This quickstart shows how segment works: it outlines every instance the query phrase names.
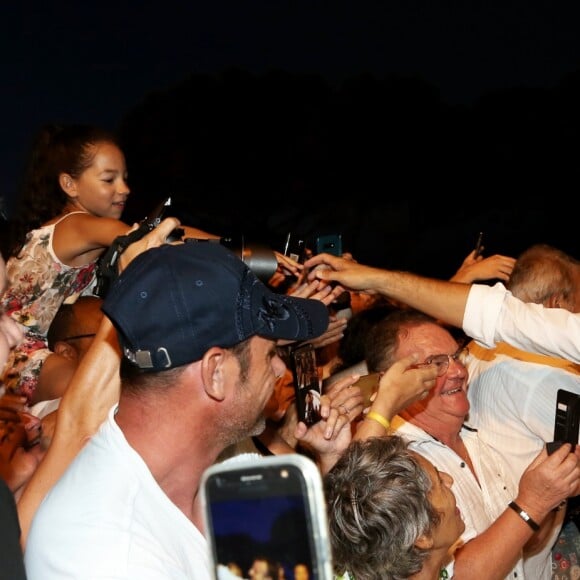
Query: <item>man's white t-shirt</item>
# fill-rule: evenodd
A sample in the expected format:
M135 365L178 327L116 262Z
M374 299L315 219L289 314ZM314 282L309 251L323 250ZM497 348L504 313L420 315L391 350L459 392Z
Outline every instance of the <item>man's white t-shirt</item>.
M208 547L205 537L165 494L156 482L144 461L128 443L114 420L115 406L99 430L82 450L39 507L32 524L25 551L25 563L28 580L61 580L65 578L156 580L165 578L189 580L207 580L212 577Z

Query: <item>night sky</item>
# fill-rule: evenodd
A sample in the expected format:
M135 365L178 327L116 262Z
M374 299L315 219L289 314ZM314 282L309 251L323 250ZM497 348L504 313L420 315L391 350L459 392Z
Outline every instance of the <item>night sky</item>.
M214 73L235 65L257 73L276 68L292 72L319 73L336 82L366 70L379 75L395 72L419 76L439 87L443 99L453 102L471 103L489 90L519 86L553 86L566 74L580 69L579 7L577 2L517 2L490 0L483 2L415 2L407 0L334 2L259 0L245 1L179 2L168 0L161 2L96 3L32 2L2 3L3 60L2 97L4 118L0 178L0 192L8 198L13 190L31 134L44 122L55 120L86 120L115 127L126 112L150 91L167 87L193 73Z
M0 161L0 193L9 212L31 135L44 123L55 121L79 121L96 123L115 129L127 113L153 91L164 90L197 73L218 73L231 66L259 74L274 69L291 72L320 74L334 84L366 71L378 76L396 73L425 80L437 87L444 102L469 106L491 91L521 87L555 87L568 75L580 71L579 3L575 2L515 2L491 0L484 2L414 2L409 0L332 2L259 0L247 1L178 2L169 0L162 2L111 3L20 2L1 7L3 34L2 96L4 124Z

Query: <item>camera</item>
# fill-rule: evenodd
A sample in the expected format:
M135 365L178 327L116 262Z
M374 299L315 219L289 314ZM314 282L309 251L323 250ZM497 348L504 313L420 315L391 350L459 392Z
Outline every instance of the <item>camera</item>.
M216 239L184 238L184 242L189 243L219 243L229 249L237 255L263 283L267 283L277 269L278 265L275 253L269 247L256 243L246 243L243 235L239 240L229 236Z
M102 298L106 296L111 285L118 275L117 263L120 256L129 245L140 239L157 227L166 216L167 209L171 206L171 197L167 197L146 217L139 223L139 227L129 234L117 237L97 262L96 273L97 281L93 293ZM278 265L275 253L264 245L246 243L242 235L240 241L230 237L225 237L214 239L186 238L184 228L175 228L167 238L166 242L182 241L187 242L217 242L227 247L242 259L247 265L262 282L267 283L276 270Z
M141 239L159 225L164 218L168 207L171 207L171 197L167 197L146 217L139 223L139 227L134 231L122 236L117 237L97 262L96 271L96 284L94 290L94 294L102 298L106 296L113 280L118 276L118 270L117 263L120 256L129 245ZM185 232L182 228L175 228L167 238L167 242L176 241L182 239Z

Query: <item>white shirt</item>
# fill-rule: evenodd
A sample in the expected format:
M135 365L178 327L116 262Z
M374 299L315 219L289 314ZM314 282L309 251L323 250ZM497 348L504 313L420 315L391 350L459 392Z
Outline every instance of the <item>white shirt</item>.
M500 352L489 351L470 343L468 398L471 404L468 424L478 429L480 438L501 455L517 482L521 475L547 442L553 440L556 402L558 389L564 389L580 394L580 376L557 367L516 359ZM552 579L551 548L559 533L563 518L563 511L556 521L544 547L534 556L525 560L524 565L527 577L543 580Z
M144 461L128 443L114 420L115 406L99 430L82 450L42 503L33 521L25 552L25 563L28 580L59 580L63 578L133 580L207 580L212 577L207 543L203 535L167 496L157 484Z
M463 320L463 329L467 335L490 348L500 341L504 341L523 350L556 356L580 363L580 313L572 313L565 309L545 308L541 305L523 302L513 296L500 282L491 287L481 284L473 284L470 289Z
M498 454L479 438L477 433L462 427L461 436L471 458L479 483L463 459L447 446L429 435L422 429L396 415L391 424L393 429L407 440L411 449L431 461L438 470L448 473L454 480L452 487L459 508L465 523L465 530L462 536L462 541L467 542L486 530L506 509L509 503L517 494L517 485ZM524 580L523 562L521 557L514 568L506 578L513 580Z

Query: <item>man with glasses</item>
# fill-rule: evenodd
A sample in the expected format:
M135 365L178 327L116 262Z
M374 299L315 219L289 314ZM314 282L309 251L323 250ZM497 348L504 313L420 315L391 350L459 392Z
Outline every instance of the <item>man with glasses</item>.
M580 476L576 454L570 454L570 445L547 457L545 450L524 473L518 483L497 453L481 439L477 431L466 427L464 421L469 412L467 393L468 373L462 361L463 352L449 331L431 317L412 309L401 309L390 314L373 328L366 344L366 358L370 373L386 371L397 361L413 353L420 355L418 366L435 365L438 371L436 385L424 397L408 407L391 421L392 429L410 441L410 448L428 459L441 471L448 473L455 480L452 488L466 525L462 540L464 544L455 553L455 578L508 578L521 580L525 578L523 564L523 548L530 540L535 541L542 532L541 524L562 500L576 491Z

